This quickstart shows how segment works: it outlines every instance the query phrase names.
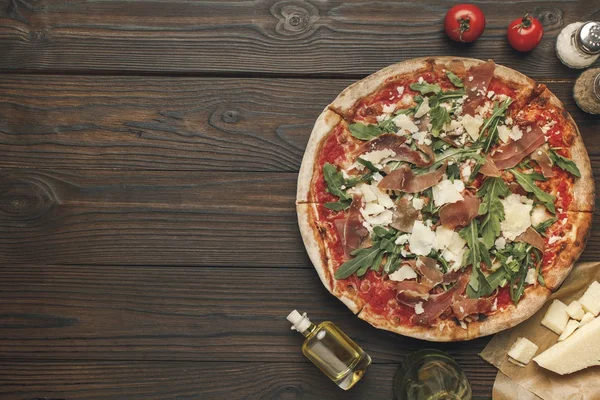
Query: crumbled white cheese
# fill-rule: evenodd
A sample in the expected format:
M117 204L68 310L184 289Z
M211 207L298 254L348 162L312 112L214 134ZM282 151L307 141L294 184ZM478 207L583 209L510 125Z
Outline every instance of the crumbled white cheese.
M534 207L531 214L531 219L532 225L536 226L543 222L552 217L552 215L548 212L546 207L545 206L540 204Z
M413 133L417 132L419 129L414 123L408 115L404 114L401 114L397 116L393 119L394 124L399 128L399 129L409 131L407 132Z
M367 203L364 207L364 213L369 216L376 215L377 215L385 211L385 207L379 204L375 203Z
M392 103L388 105L384 105L382 108L382 112L388 114L390 114L395 111L396 107L396 104L394 103Z
M562 238L562 237L554 235L555 236L551 236L548 240L548 244L551 245L561 240Z
M393 151L388 149L383 149L381 150L376 150L369 152L363 154L359 156L362 159L370 162L374 164L376 164L383 160L383 159L395 156L397 154Z
M498 298L496 297L494 300L494 302L491 308L491 311L496 311L497 309Z
M497 250L503 250L505 247L507 242L505 238L501 236L495 240L494 244Z
M399 236L398 237L395 241L395 244L400 245L407 243L409 240L411 235L409 234L403 234Z
M414 117L416 118L420 118L425 115L430 111L429 99L428 97L424 97L422 102L417 111L415 112Z
M389 210L386 210L374 217L370 218L368 222L373 226L382 226L389 225L393 220L393 212Z
M472 82L474 78L473 76L469 76L468 79L469 82Z
M473 140L477 140L479 137L479 128L483 125L484 121L482 117L478 115L474 117L468 114L463 116L461 123L469 135Z
M506 239L513 240L518 236L527 230L527 228L531 226L531 219L530 215L532 208L532 204L523 204L521 201L521 196L517 194L511 194L501 201L504 208L505 220L501 222L501 226L502 234Z
M531 285L535 283L537 279L536 271L534 268L530 268L527 272L526 278L525 281L526 284Z
M513 124L513 120L512 117L506 117L505 119L505 123L508 125L512 125Z
M378 123L383 121L387 119L389 116L389 114L383 114L376 116L376 119Z
M454 264L451 270L457 270L461 265L464 254L466 250L466 241L460 237L459 233L447 228L443 226L439 226L436 230L436 238L434 244L434 248L439 251L441 251L441 256L447 261Z
M461 123L457 120L452 119L449 123L445 123L443 127L444 132L448 132L455 131L457 128L462 127Z
M488 91L487 93L487 97L490 99L492 99L494 97L495 93L494 91Z
M508 143L510 136L511 130L505 125L499 125L497 128L498 135L499 139L503 141L504 143Z
M377 196L373 191L371 185L368 185L364 183L361 183L356 186L357 190L358 188L362 194L364 201L368 203L372 202L377 201Z
M372 179L377 182L380 182L383 178L383 176L378 172L377 172L372 175Z
M472 173L472 168L470 164L465 164L462 169L461 172L461 179L466 182L469 178Z
M434 244L436 236L434 232L422 222L417 220L413 225L412 234L409 239L409 247L411 252L416 254L425 256L429 254Z
M523 134L522 130L516 125L514 125L511 130L510 135L509 133L510 138L516 141L522 138ZM529 129L531 128L529 127L528 127Z
M398 282L406 280L415 279L417 278L417 275L415 271L408 265L403 265L396 271L391 274L388 275L389 279L393 281L398 281Z
M460 180L454 180L454 183L448 179L444 179L437 184L433 186L433 194L434 202L437 207L450 203L454 203L464 199L461 193L465 190L464 182Z
M420 76L418 79L418 83L421 84L425 83L424 82L424 78Z
M424 199L422 198L413 198L412 202L413 208L417 209L415 210L420 210L423 208L424 204Z
M419 144L424 145L422 144L426 144L428 133L423 131L419 131L412 134L412 138Z
M402 95L403 94L405 89L404 86L400 86L396 88L398 95Z
M415 314L419 315L423 313L424 313L423 302L419 302L415 304Z

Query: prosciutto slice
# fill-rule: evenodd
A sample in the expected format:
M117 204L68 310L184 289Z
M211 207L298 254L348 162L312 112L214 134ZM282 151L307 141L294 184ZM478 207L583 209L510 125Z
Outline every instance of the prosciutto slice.
M393 212L393 219L390 225L394 228L402 232L411 232L413 226L419 215L419 211L414 208L411 201L404 197L401 197L396 203L396 208Z
M362 225L362 217L360 213L360 209L362 206L362 198L359 196L354 196L345 219L338 219L334 221L336 228L341 239L346 257L350 257L350 253L355 249L360 248L369 235L368 230Z
M418 193L435 185L440 181L446 172L447 164L445 163L442 167L435 171L421 175L415 176L409 166L403 165L398 169L391 172L379 182L378 187L382 190L393 190L410 193Z
M399 150L404 143L407 139L407 136L403 136L394 134L391 134L383 134L377 137L362 145L359 149L359 154L379 150L388 149L397 153L402 150ZM404 149L407 146L403 146Z
M487 154L486 157L485 162L480 169L479 172L480 173L486 176L491 177L499 177L501 176L501 172L498 168L489 154Z
M422 284L430 287L430 289L434 287L443 281L443 273L436 267L437 263L435 259L428 257L420 256L415 263L416 271L418 273L422 276Z
M464 102L463 107L463 113L475 116L475 111L477 107L483 104L486 98L488 87L494 74L495 68L494 62L490 60L483 64L472 67L467 73L467 77L464 81L465 88L467 97Z
M554 172L552 168L553 164L548 153L548 145L544 143L544 145L534 150L531 155L531 159L535 161L539 165L542 170L543 176L547 178L554 177Z
M439 212L441 222L443 226L453 230L459 227L467 226L479 213L480 200L469 192L466 192L464 196L464 200L442 206Z
M473 299L462 296L457 296L451 306L453 312L456 317L461 320L470 315L485 313L491 311L491 309L495 300L495 296L484 298Z
M413 150L406 146L407 145L402 145L393 150L397 155L388 158L384 161L388 162L393 161L397 161L408 162L414 164L418 167L427 167L433 164L435 156L432 150L429 146L423 145L416 145L421 150Z
M522 160L545 142L545 138L541 129L535 123L523 128L523 136L518 140L499 147L493 157L494 162L499 169L504 169L511 168L519 164Z
M430 326L434 320L444 313L452 304L454 296L462 294L465 290L468 284L470 276L470 273L463 273L454 286L445 292L440 294L430 296L428 300L423 303L423 308L424 312L420 314L416 314L411 317L411 321L415 324L425 326Z
M430 288L426 285L413 281L406 280L404 281L398 282L394 285L397 291L399 296L400 294L400 298L419 299L419 301L429 298L429 292Z
M520 235L514 240L527 243L538 249L543 253L545 248L545 241L543 237L532 227L528 227L526 231Z

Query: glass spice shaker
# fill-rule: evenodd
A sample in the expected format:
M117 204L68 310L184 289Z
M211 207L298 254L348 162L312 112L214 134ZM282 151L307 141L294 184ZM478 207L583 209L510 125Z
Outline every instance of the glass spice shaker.
M578 106L585 112L593 114L600 114L600 68L592 68L594 69L589 69L583 72L577 80L573 89L573 97Z
M587 68L597 60L600 54L600 22L589 21L587 22L578 22L567 25L560 33L557 39L556 46L556 53L561 62L571 68L580 69Z

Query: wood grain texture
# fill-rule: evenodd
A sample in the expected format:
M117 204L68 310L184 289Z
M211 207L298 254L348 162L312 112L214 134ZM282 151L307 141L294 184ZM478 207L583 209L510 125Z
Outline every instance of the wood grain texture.
M341 302L326 292L314 270L257 268L248 269L131 267L83 266L49 266L25 265L16 267L0 266L0 305L0 369L15 359L31 361L38 368L12 371L13 376L24 374L18 381L32 382L27 378L46 368L39 360L138 360L202 361L212 364L183 368L191 371L212 369L222 377L220 382L208 372L204 381L214 390L225 390L239 380L245 385L254 380L265 390L263 379L277 381L279 386L289 380L302 387L307 379L319 386L328 384L306 361L300 351L302 336L290 330L285 317L292 309L308 310L313 321L332 320L361 345L373 358L375 364L392 364L380 373L369 373L370 379L382 380L388 390L395 366L411 352L421 348L435 347L449 352L465 370L472 382L490 389L496 370L477 355L488 342L488 338L462 343L433 344L378 330L352 315ZM142 373L144 366L132 367L131 374L112 372L105 379L120 377L120 382L143 382L146 375L150 381L157 372ZM62 368L47 371L44 382L59 391ZM238 371L250 371L247 362L261 364L257 369L262 372L241 380ZM182 367L176 363L161 363L162 374L170 374ZM81 374L102 374L102 366L92 366L90 372L84 364ZM0 391L5 390L9 375L1 374ZM196 379L198 375L191 372L176 379L187 379L190 374ZM233 376L228 376L226 368L233 368ZM67 363L67 376L73 373ZM97 382L88 378L78 382ZM51 396L64 396L60 391Z
M128 171L94 170L70 171L5 169L0 171L0 263L102 264L109 265L168 265L289 267L312 268L304 249L297 225L295 206L294 207L297 173L241 173L229 172L207 173L195 171ZM593 224L589 242L581 260L594 260L600 257L600 224ZM600 221L600 210L595 218Z
M0 167L89 169L104 168L222 171L293 172L298 171L306 144L314 123L321 110L354 80L175 78L153 77L111 77L2 75L0 83ZM595 167L600 167L600 141L596 133L600 130L600 118L579 111L572 98L572 81L547 84L565 104L579 125Z
M0 361L0 369L7 371L0 376L0 397L5 400L39 399L52 400L145 400L150 399L175 400L198 399L208 400L237 399L306 400L339 400L392 399L392 379L396 369L395 365L372 365L363 379L349 391L338 389L312 365L307 363L246 363L138 362L43 362L39 363L5 362ZM477 380L472 379L473 399L490 399L493 376L489 374L484 381L478 373ZM467 374L475 378L467 369Z
M0 70L132 71L202 73L263 73L309 75L330 74L363 76L399 60L429 55L460 55L469 57L490 58L508 66L519 66L523 72L533 77L575 77L577 72L564 67L554 55L554 42L561 28L568 23L600 18L599 1L512 1L508 3L488 0L477 2L486 15L487 23L485 34L475 44L467 46L451 42L443 32L443 18L450 6L447 2L347 1L271 0L235 1L171 1L167 3L144 0L128 1L108 1L92 0L72 2L66 0L30 2L22 0L1 0L0 5L0 48L3 56L0 60ZM545 33L542 43L531 55L525 56L512 50L505 42L506 28L510 21L520 15L524 9L530 11L544 23Z

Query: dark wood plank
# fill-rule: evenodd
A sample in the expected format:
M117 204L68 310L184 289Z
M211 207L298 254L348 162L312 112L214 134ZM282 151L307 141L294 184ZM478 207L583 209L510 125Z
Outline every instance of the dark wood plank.
M400 60L430 55L458 55L486 59L491 57L499 63L517 67L533 77L574 77L578 72L565 68L555 56L554 43L561 28L568 23L599 18L600 4L596 1L521 1L501 2L489 0L477 2L486 14L487 28L482 38L472 46L463 46L450 41L443 32L443 17L451 5L443 1L428 2L424 5L418 2L376 1L344 1L310 2L306 0L212 1L171 1L167 4L151 1L86 1L82 2L56 1L27 2L23 0L3 0L0 9L0 44L3 56L0 60L0 69L13 71L30 70L180 72L310 74L344 74L365 75ZM538 48L528 56L512 51L505 41L506 28L510 21L521 15L524 10L532 11L545 25L544 39Z
M420 348L439 348L447 351L458 360L473 382L490 385L495 376L495 369L477 356L489 339L484 338L464 343L436 344L408 338L375 329L357 318L338 300L326 292L314 270L258 268L251 269L130 267L56 266L23 265L16 267L0 266L0 303L4 305L0 317L0 360L31 360L32 365L45 365L33 360L154 360L259 362L307 363L299 349L304 337L290 330L285 317L293 308L308 311L313 321L332 320L369 352L377 364L397 364L409 353ZM284 365L278 379L287 380L291 373L283 372L288 368L311 369L303 366L289 367ZM388 383L392 375L391 369L383 376ZM136 374L124 381L140 379ZM374 378L380 374L369 374Z
M226 173L88 170L82 171L18 170L0 170L0 263L29 263L131 265L259 266L311 268L297 227L295 205L296 173ZM591 236L582 260L600 259L600 224L593 224ZM595 218L600 221L600 210Z
M317 400L342 399L346 400L383 399L392 399L392 381L397 366L384 364L372 365L361 381L349 391L340 390L313 366L306 363L242 363L144 362L44 362L40 363L0 362L0 367L4 372L0 377L0 395L4 400L41 399L88 400L145 400L149 399L176 400L192 399L219 400L226 398L244 399ZM475 399L490 399L493 381L491 374L485 381L467 369Z
M86 77L2 75L0 84L0 167L67 168L74 169L107 168L223 171L298 171L305 146L315 120L323 108L353 80L170 78L144 77ZM578 123L595 165L600 164L600 118L581 112L572 99L572 81L547 83L566 105Z

